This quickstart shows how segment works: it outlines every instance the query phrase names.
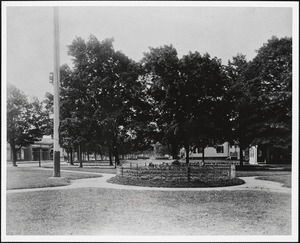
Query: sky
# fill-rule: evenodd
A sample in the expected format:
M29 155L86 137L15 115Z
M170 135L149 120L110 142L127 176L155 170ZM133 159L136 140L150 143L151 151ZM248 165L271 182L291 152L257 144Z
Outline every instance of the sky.
M191 51L197 51L201 54L208 52L211 56L220 58L223 64L227 64L229 59L238 53L245 54L248 61L255 57L256 51L274 35L278 37L292 36L292 7L220 7L212 5L209 7L184 5L178 6L74 6L76 2L70 6L63 6L59 7L60 21L60 64L66 63L72 67L72 59L67 53L68 47L77 35L87 40L91 34L101 41L107 38L114 37L114 50L120 50L133 60L138 61L143 57L143 53L148 52L150 47L156 47L172 44L177 50L179 58ZM13 84L27 95L36 96L42 101L46 92L53 93L53 87L49 82L49 73L53 71L53 41L54 37L53 22L53 6L27 6L19 4L6 7L6 32L4 36L6 43L6 81Z

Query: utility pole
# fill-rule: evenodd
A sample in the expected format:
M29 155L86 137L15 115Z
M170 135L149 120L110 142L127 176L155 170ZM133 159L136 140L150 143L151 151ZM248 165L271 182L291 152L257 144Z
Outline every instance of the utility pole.
M59 110L60 106L59 103L59 95L60 77L60 73L59 52L59 11L58 7L54 7L54 83L54 135L53 133L54 141L54 157L53 155L54 162L54 166L53 177L60 177L60 156L59 135Z

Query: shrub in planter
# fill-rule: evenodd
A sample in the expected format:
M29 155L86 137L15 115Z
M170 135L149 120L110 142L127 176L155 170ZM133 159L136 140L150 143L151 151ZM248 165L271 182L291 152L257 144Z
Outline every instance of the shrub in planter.
M178 160L174 160L171 164L174 166L180 166L181 165L179 161Z

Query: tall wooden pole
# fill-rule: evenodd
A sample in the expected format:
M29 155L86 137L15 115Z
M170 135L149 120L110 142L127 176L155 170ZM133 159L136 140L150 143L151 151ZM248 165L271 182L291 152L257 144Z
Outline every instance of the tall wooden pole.
M60 73L59 52L59 11L58 7L54 7L54 135L54 166L53 177L60 177L60 156L59 135L59 106L60 108L59 101L59 95Z

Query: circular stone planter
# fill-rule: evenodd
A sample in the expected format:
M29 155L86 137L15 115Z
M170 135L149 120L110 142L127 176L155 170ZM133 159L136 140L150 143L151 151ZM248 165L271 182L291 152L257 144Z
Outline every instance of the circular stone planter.
M121 166L117 167L117 176L114 177L108 180L108 182L117 184L137 186L154 187L165 187L180 188L184 187L188 188L203 187L219 187L239 185L246 183L235 176L235 165L231 164L221 165L223 164L205 165L198 164L192 165L193 164L185 165L156 165L152 164L151 166L138 166L138 165L127 167Z
M174 177L173 180L160 180L160 178L155 178L155 180L140 179L136 179L128 177L123 177L118 175L116 176L111 178L107 181L110 183L118 184L123 185L140 186L147 187L158 187L181 188L196 188L219 187L223 187L230 186L241 185L245 183L245 181L239 178L228 179L224 179L212 181L205 181L195 180L188 182L189 181L177 180Z

